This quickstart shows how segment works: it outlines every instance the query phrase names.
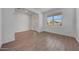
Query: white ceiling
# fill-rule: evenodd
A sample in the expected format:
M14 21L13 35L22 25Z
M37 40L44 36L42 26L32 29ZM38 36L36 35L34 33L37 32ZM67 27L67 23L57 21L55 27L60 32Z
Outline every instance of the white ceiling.
M54 11L54 10L57 10L61 8L26 8L26 9L22 9L21 11L24 10L25 12L27 12L27 9L28 9L29 11L35 12L35 13L47 12L47 11L50 11L53 10ZM26 11L25 11L26 10Z
M57 9L55 8L28 8L26 9L32 10L38 12L44 12L48 11L52 9Z
M53 8L32 8L35 10L41 12L45 12L51 10Z

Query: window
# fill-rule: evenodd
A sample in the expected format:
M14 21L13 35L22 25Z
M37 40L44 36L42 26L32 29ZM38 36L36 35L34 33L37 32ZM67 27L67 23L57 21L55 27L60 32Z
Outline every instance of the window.
M61 15L57 15L55 16L48 16L47 19L47 25L50 26L62 26L63 20L63 16Z

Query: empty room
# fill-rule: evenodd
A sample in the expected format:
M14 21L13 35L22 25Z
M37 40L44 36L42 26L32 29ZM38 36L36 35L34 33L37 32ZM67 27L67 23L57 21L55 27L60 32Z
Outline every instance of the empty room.
M77 8L0 8L0 51L79 51L79 25L78 27L79 19L79 9Z

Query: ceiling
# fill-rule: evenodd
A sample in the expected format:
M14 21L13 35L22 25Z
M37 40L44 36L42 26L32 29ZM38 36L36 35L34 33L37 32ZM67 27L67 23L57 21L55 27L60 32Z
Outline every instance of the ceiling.
M59 8L16 8L19 9L21 11L29 13L27 11L35 12L36 13L47 12L53 10L53 11L61 9Z
M51 10L58 9L56 8L26 8L32 11L39 12L37 13L41 12L45 12Z
M45 12L51 10L53 8L32 8L35 10L41 12Z

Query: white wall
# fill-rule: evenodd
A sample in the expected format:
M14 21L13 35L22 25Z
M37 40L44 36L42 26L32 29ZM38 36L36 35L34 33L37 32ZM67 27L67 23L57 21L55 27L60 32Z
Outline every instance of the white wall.
M74 37L73 36L75 37L75 25L73 24L75 24L74 20L75 22L74 15L74 9L72 8L65 8L67 9L63 9L63 14L64 18L63 23L63 27L51 27L51 28L47 26L46 17L45 15L45 18L43 22L44 23L43 27L43 31L53 32L56 33L64 35L70 36ZM56 11L51 11L54 12ZM51 12L50 11L50 13L51 13Z
M2 29L1 31L2 27L2 17L1 12L2 14L1 10L2 11L0 7L0 48L2 44L1 39L2 41Z
M43 14L41 13L39 13L39 17L38 26L38 31L41 32L42 31L43 23Z
M32 19L28 17L31 17L27 15L29 14L24 13L20 13L19 11L19 13L15 12L15 9L13 8L3 8L2 11L2 44L10 42L15 40L15 34L16 32L20 32L30 30L29 26L30 28L30 24L31 23L28 21Z
M16 40L15 39L15 34L14 36L15 32L14 34L15 30L15 17L14 12L15 12L14 8L2 8L2 42L3 44L9 42Z
M16 26L15 29L17 30L14 32L20 32L29 30L29 15L28 14L18 13L16 15L16 24L15 22Z
M37 14L38 14L38 18L40 18L36 21L38 21L38 25L37 23L38 26L36 30L36 31L41 32L42 31L43 21L43 16L42 12L36 10L31 8L28 8L28 10L29 10Z
M76 11L76 27L77 31L76 34L77 32L77 37L76 38L79 44L79 8L77 8Z

